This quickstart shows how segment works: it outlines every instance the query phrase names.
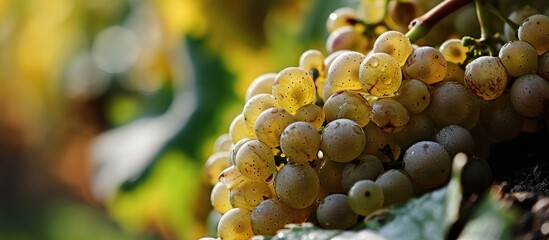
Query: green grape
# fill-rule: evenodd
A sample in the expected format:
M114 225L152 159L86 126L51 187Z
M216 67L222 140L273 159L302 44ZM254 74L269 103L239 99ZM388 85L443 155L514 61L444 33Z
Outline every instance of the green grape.
M352 26L352 22L358 21L357 20L357 14L354 8L344 7L342 8L336 9L334 12L330 13L326 23L326 28L329 33L330 33L341 27L346 26Z
M519 25L528 17L532 15L538 14L539 12L538 10L529 5L525 5L525 6L518 9L513 10L508 16L508 19ZM518 40L517 36L517 32L512 27L507 24L504 24L503 35L504 39L508 40L506 41L511 41Z
M348 50L360 52L366 52L368 44L368 39L361 33L351 26L342 26L331 32L326 41L326 50L330 53L341 50Z
M379 36L376 40L373 47L372 51L375 53L385 53L390 55L394 57L399 66L403 66L405 64L406 60L413 51L412 45L410 41L403 33L396 31L386 31Z
M384 19L385 24L391 29L396 30L400 32L405 32L408 30L408 26L412 20L421 15L423 11L417 0L408 0L406 1L389 1L388 6L387 13Z
M442 81L446 75L447 68L447 64L445 59L442 53L436 49L428 46L415 48L406 61L404 68L404 73L407 78L412 78L421 80L428 84L433 84Z
M271 148L279 146L280 136L284 130L287 126L296 121L293 115L283 109L279 108L269 108L261 113L256 120L255 127L255 134L258 140L264 143Z
M321 107L317 105L313 104L308 104L298 109L295 115L294 114L296 121L301 121L306 122L312 125L315 129L320 130L324 122L325 116L325 114Z
M226 188L231 189L235 186L239 184L247 179L239 170L235 165L231 165L220 173L219 176L218 181L222 183Z
M351 162L347 163L343 169L341 179L341 185L344 191L344 192L348 192L355 183L361 180L375 180L384 170L383 166L380 159L373 155L365 155L363 154L355 160Z
M373 155L377 157L383 162L390 162L394 160L399 158L401 151L399 144L392 138L395 133L390 133L385 131L381 129L374 123L370 123L364 127L364 131L366 135L366 143L364 148L362 154L369 154Z
M549 51L539 56L538 63L538 70L537 74L547 80L549 80Z
M241 146L245 143L253 139L249 138L243 138L233 145L230 151L229 160L231 164L231 165L235 165L235 163L236 155Z
M467 55L466 55L469 50L469 47L467 47L463 46L462 41L459 39L449 39L444 42L441 45L439 49L442 54L447 62L449 63L460 64L466 59Z
M404 170L415 184L424 187L438 187L445 183L449 178L451 170L451 160L449 155L442 145L436 142L428 141L422 141L413 145L409 148L406 151L403 158Z
M415 79L411 79L403 82L397 94L393 99L401 104L411 113L418 113L422 112L429 106L431 99L431 94L429 89L427 85L422 81Z
M492 173L490 165L484 160L480 158L476 157L472 157L467 159L468 160L462 171L461 182L462 187L465 194L477 193L478 194L484 193L490 186L492 183Z
M245 125L249 131L253 133L253 137L250 138L255 138L255 133L254 129L256 120L259 115L264 111L270 108L279 107L278 101L270 94L259 94L252 97L248 100L244 106L242 114L244 118Z
M351 209L348 199L347 195L341 194L333 194L324 198L319 205L316 212L316 216L319 223L322 228L329 229L346 229L356 224L358 215Z
M258 140L252 140L243 144L237 152L235 160L236 166L242 175L252 180L264 181L268 183L272 181L274 172L276 171L273 152L271 150L268 145Z
M482 106L480 113L480 121L483 127L486 131L494 140L499 141L511 140L520 133L523 123L524 117L517 112L513 107L510 97L510 93L506 92L498 99L488 102Z
M354 121L347 119L336 119L326 125L321 134L321 150L326 157L333 161L340 162L348 162L359 156L363 149L365 144L365 135L363 129Z
M442 125L458 124L466 120L471 112L475 103L472 97L465 87L459 83L450 81L451 82L444 82L440 84L432 91L430 104L426 111L436 122Z
M376 184L382 188L384 197L384 201L383 206L386 207L399 203L403 203L407 201L413 197L413 186L408 176L399 171L394 169L390 169L379 176L376 180Z
M371 24L373 25L379 23L384 19L386 11L387 4L387 0L361 0L357 7L357 13L359 18L367 24Z
M312 69L317 71L319 75L325 76L327 74L327 70L324 64L324 59L325 61L324 55L318 50L314 49L310 49L302 53L299 60L299 67L310 73L311 73Z
M271 190L267 184L262 181L247 180L240 183L233 188L229 190L229 202L233 208L239 208L246 209L251 211L262 201L273 197Z
M271 94L272 92L272 86L273 88L275 78L277 74L275 73L266 73L259 76L252 81L248 87L246 93L245 97L245 101L247 101L252 97L259 94Z
M318 151L320 150L320 135L315 127L310 124L306 122L294 122L286 127L282 133L280 137L280 145L281 149L284 153L288 159L288 161L299 163L305 163L313 160L317 158Z
M214 144L214 149L213 147L214 152L229 151L230 151L231 148L233 144L231 139L230 134L226 133L217 137Z
M410 119L407 125L400 131L392 134L394 141L403 149L408 149L410 146L419 141L432 140L434 139L435 130L437 126L433 119L427 114L424 112L417 114L411 114Z
M315 103L316 95L315 85L311 75L301 68L295 67L289 67L278 73L273 86L273 95L281 107L290 113L295 114L298 108L308 104Z
M548 81L536 74L528 74L520 77L516 79L511 88L511 103L517 112L526 117L537 117L547 112L549 103L549 81Z
M527 42L534 46L538 53L540 55L549 50L549 17L542 14L537 14L529 17L521 24L518 30L518 39Z
M327 193L341 193L345 192L342 187L341 182L343 177L342 172L346 164L344 163L332 161L332 160L325 158L322 163L318 171L318 174L321 188Z
M372 53L365 58L360 65L359 78L363 88L367 92L378 97L391 96L397 91L401 84L402 76L401 68L395 58L388 54L384 53Z
M334 94L327 99L324 104L323 109L327 123L337 119L346 118L354 121L362 127L366 125L370 120L368 115L371 110L371 107L367 101L360 93L352 91L342 91Z
M472 155L474 151L475 144L472 136L468 130L460 126L456 125L448 125L443 128L437 133L435 137L435 141L441 145L442 145L449 155L452 160L457 153L461 152L468 155Z
M340 50L333 52L326 56L324 60L324 65L326 68L328 70L335 59L340 55L347 52L352 52L349 50Z
M305 208L313 204L319 192L320 185L319 178L315 171L309 164L290 163L283 166L277 174L274 181L275 190L279 200L283 202L292 208L301 209Z
M362 88L361 84L358 78L358 74L360 67L361 62L365 59L365 55L361 53L352 51L348 51L340 54L339 56L334 59L329 68L323 93L323 99L327 99L333 94L339 91L348 90L361 90Z
M533 74L537 72L538 62L538 55L535 48L527 42L523 41L514 41L506 43L501 49L500 48L499 57L502 63L511 77L517 77L528 74Z
M212 186L216 184L218 181L219 174L225 169L231 165L229 158L230 153L227 151L223 151L225 152L218 152L211 155L207 160L204 168L209 182Z
M349 191L348 196L349 205L354 212L362 216L366 216L378 209L382 208L384 200L383 189L375 182L371 180L360 180L353 185Z
M231 209L232 209L232 207L229 200L229 190L223 183L219 182L215 184L211 192L210 199L211 204L215 211L216 211L221 214L224 214Z
M246 240L251 238L254 234L251 224L251 212L248 210L237 208L233 208L224 214L221 218L218 224L218 238L225 240Z
M254 131L252 131L246 126L245 119L243 114L240 114L234 118L230 125L229 129L229 133L232 143L236 143L242 139L247 138L255 138L255 134Z
M257 235L271 236L275 235L277 231L284 228L286 224L292 223L303 222L303 219L307 219L307 211L298 209L293 209L277 199L268 199L263 201L257 206L254 209L251 214L251 223L253 231Z
M458 65L452 62L447 62L447 69L446 74L443 80L444 81L452 81L457 82L463 85L465 85L464 79L465 77L465 71Z
M409 116L408 112L404 106L398 102L392 99L387 98L385 99L380 99L373 104L371 114L371 121L375 123L378 127L387 132L397 132L401 130L407 124L409 120Z

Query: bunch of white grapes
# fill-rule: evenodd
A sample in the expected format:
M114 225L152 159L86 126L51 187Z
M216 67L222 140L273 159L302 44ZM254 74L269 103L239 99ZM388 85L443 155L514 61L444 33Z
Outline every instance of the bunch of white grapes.
M205 168L212 186L211 203L215 211L222 215L218 225L218 237L222 239L248 239L255 235L274 235L287 224L309 222L328 229L346 229L356 224L358 220L380 209L404 202L414 197L445 185L449 179L452 159L459 152L467 153L471 159L462 178L467 191L480 191L491 184L490 166L482 159L487 159L491 143L512 139L522 131L536 131L546 123L549 101L549 17L539 14L525 18L518 32L518 39L501 46L498 56L482 56L466 63L468 49L457 39L446 40L438 49L430 46L414 46L402 32L391 30L381 33L371 45L353 26L358 21L375 21L357 16L377 17L370 13L358 14L353 8L337 9L330 17L326 25L331 34L327 41L327 56L318 50L307 50L301 56L298 66L286 68L277 73L267 73L256 78L248 88L243 112L234 118L227 134L221 135L215 143L215 153L207 160Z

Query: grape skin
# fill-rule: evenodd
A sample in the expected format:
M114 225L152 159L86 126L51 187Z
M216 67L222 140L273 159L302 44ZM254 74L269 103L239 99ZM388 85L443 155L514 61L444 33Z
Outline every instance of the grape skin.
M326 229L346 229L354 225L357 221L357 215L350 207L347 195L341 194L332 194L323 199L319 205L317 209L316 214L320 226Z
M421 112L426 109L429 105L431 100L431 94L429 89L427 85L422 81L415 79L411 79L403 82L397 94L393 99L400 103L410 112L413 113L417 113Z
M392 99L387 98L385 99L380 99L374 103L372 107L372 111L370 116L372 121L379 127L383 130L387 132L397 132L401 130L407 124L409 120L409 116L408 112L404 106L398 102Z
M334 59L330 66L328 70L328 74L326 80L326 84L322 95L323 99L327 99L333 94L339 91L348 90L361 90L362 86L359 80L358 74L360 67L361 62L365 59L365 55L361 53L352 51L342 53Z
M255 137L255 133L254 129L256 120L259 115L264 111L270 108L279 107L279 104L275 98L270 94L259 94L254 96L247 101L243 109L243 114L245 124L249 131L253 133L254 139Z
M440 130L435 137L435 141L443 146L451 158L453 158L457 153L462 152L470 156L474 151L474 140L472 136L467 129L457 125L448 125Z
M526 117L537 117L541 115L545 112L547 112L549 100L549 82L536 74L530 74L522 76L515 80L511 88L511 102L516 111Z
M428 84L433 84L442 81L446 75L447 68L447 64L445 59L441 52L436 49L428 46L418 47L419 48L414 49L406 61L404 69L405 76L408 78L412 78L421 80Z
M443 146L436 142L427 141L423 141L415 144L406 150L403 160L404 164L404 170L409 176L412 181L422 187L436 187L441 185L447 181L450 175L451 165L451 161L447 151L445 150Z
M315 127L315 129L319 130L321 129L325 119L325 114L321 107L317 105L313 104L308 104L298 109L295 115L294 114L296 121L301 121L306 122L310 124Z
M257 137L257 139L264 143L268 146L272 148L279 146L280 141L280 137L282 133L287 126L295 121L295 117L283 109L277 108L271 108L264 111L260 114L256 120L255 127L255 134Z
M345 192L348 192L355 183L361 180L375 180L384 170L383 166L380 159L375 156L371 155L361 155L355 160L351 162L347 163L343 169L341 179L341 186Z
M238 184L233 188L229 190L229 202L233 208L239 208L246 209L251 211L261 202L266 199L272 198L273 195L270 189L266 183L262 181L247 180Z
M218 152L211 155L208 159L205 164L205 170L207 174L207 177L211 185L215 185L218 181L218 177L221 172L232 164L230 163L229 158L229 152L225 151L223 152Z
M283 229L286 224L303 222L308 216L307 211L297 209L293 209L277 199L268 199L263 201L257 206L254 209L251 214L251 224L253 231L256 235L260 235L271 236L275 235L277 230Z
M272 181L273 174L276 170L274 159L274 155L268 145L257 140L252 140L245 143L238 151L235 160L236 166L243 176L253 180L269 182Z
M326 73L327 70L324 64L324 55L318 50L314 49L310 49L302 53L299 60L299 67L310 73L313 69L314 70L318 71L319 75L324 76L325 76L327 72Z
M469 48L464 46L463 45L461 40L459 39L449 39L442 43L440 47L440 51L443 55L447 62L450 62L455 64L459 64L463 62L466 58L466 54L469 50Z
M341 50L348 50L360 52L366 52L368 44L368 39L359 32L355 30L352 26L343 26L330 33L326 42L326 50L330 53Z
M412 198L413 194L413 186L408 176L407 176L400 171L395 169L391 169L378 176L375 182L382 188L384 197L384 202L383 206L386 207L399 203L403 203Z
M373 53L385 53L390 55L394 57L400 67L405 64L406 60L413 51L412 45L410 41L404 34L397 31L386 31L379 36L376 40L372 49Z
M549 80L549 51L539 56L538 63L538 70L537 74L547 80Z
M427 109L428 114L438 123L442 125L458 124L466 120L473 109L474 101L466 87L456 82L444 82L437 86L433 92L432 90L430 106Z
M280 107L292 114L295 114L298 109L303 106L314 102L316 98L316 92L314 82L310 74L301 68L295 67L289 67L279 72L275 80L272 90L272 94Z
M481 107L480 116L480 122L490 137L497 141L510 140L519 134L523 125L524 117L517 112L512 105L509 92L507 92L498 99L488 102Z
M354 121L347 119L336 119L325 126L321 135L321 150L328 159L339 162L348 162L359 156L365 145L365 134L362 128Z
M538 55L535 48L527 42L523 41L514 41L506 43L501 49L500 48L499 57L502 63L511 77L517 77L528 74L533 74L537 72L538 62Z
M534 46L538 53L540 55L549 50L549 17L542 14L537 14L529 17L520 25L518 32L518 36L519 40L525 41L529 43Z
M251 224L251 212L247 210L238 208L233 208L224 214L221 218L218 224L218 235L220 239L227 240L246 240L251 238L254 234Z
M259 76L252 81L248 87L246 93L245 97L245 101L247 101L252 97L259 94L271 94L272 92L272 88L274 84L274 81L277 74L275 73L266 73Z
M350 26L350 22L356 20L357 18L357 14L354 8L344 7L342 8L336 9L335 11L330 14L327 20L326 24L326 28L329 33L330 33L341 27L346 26Z
M397 61L391 55L384 53L374 53L369 55L360 63L359 78L363 88L367 92L378 97L391 96L397 91L401 84L402 78L402 73Z
M232 207L229 200L229 190L223 183L219 182L218 182L213 188L211 192L210 199L211 205L213 206L214 210L221 214L224 214L231 209L232 209Z
M348 196L349 204L352 210L359 215L366 216L383 206L384 198L383 191L380 186L371 180L360 180L354 184L348 192Z
M280 139L280 145L281 149L292 162L304 163L313 160L317 158L318 151L320 150L320 142L321 140L320 135L314 126L306 122L294 122L286 127L282 133Z
M312 167L307 164L295 163L285 164L277 174L274 181L276 194L280 200L292 208L301 209L305 208L313 204L319 192L320 184L318 176Z
M330 194L335 193L341 193L345 192L343 189L341 184L343 175L343 170L346 165L345 163L337 162L331 160L327 158L325 158L322 163L318 171L319 178L321 187L325 192Z
M255 138L255 134L254 131L252 131L247 127L245 122L244 115L242 114L238 114L233 120L230 125L229 130L229 134L231 139L233 143L236 143L242 139L247 138Z
M324 104L323 109L327 123L337 119L346 118L354 121L362 127L366 125L370 121L369 116L369 112L371 111L371 107L365 98L360 94L356 92L352 91L342 91L334 94L328 98Z

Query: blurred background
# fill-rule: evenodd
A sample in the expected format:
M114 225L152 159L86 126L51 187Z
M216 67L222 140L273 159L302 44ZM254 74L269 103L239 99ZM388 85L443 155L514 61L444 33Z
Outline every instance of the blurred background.
M207 224L210 188L201 169L212 150L216 137L228 131L230 120L242 110L246 88L253 79L263 73L276 72L287 66L296 66L301 53L308 48L324 49L325 23L330 12L341 6L354 6L356 1L289 0L239 1L204 0L0 0L0 239L194 239L215 234Z

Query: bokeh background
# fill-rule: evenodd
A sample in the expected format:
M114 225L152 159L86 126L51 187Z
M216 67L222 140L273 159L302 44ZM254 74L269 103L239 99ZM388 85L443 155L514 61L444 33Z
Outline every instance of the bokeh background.
M215 234L207 222L209 211L209 187L201 170L217 136L228 131L229 122L241 111L247 85L262 73L278 71L285 67L297 65L300 53L309 48L324 49L325 22L330 12L341 6L354 6L356 1L231 0L0 0L0 239L194 239Z

